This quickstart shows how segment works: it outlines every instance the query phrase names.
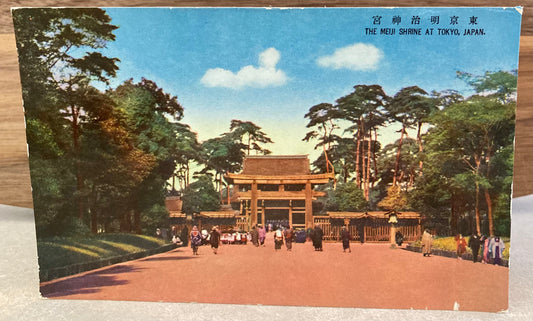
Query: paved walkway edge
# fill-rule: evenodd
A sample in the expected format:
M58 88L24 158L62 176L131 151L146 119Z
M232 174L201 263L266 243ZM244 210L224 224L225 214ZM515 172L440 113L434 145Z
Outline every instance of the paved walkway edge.
M432 255L448 257L453 258L457 258L457 253L452 251L448 251L439 249L432 248L431 253ZM408 244L405 249L409 251L411 251L421 253L423 248L419 246L415 246ZM464 260L468 260L473 261L473 255L470 253L466 253L462 255L462 259ZM500 265L505 267L509 267L509 261L506 259L502 259Z
M39 270L39 274L40 282L50 281L55 279L72 275L96 269L119 263L138 259L160 253L167 252L180 246L173 244L168 244L160 247L139 252L131 253L125 255L112 257L89 262L73 264L67 266L54 268L46 270Z

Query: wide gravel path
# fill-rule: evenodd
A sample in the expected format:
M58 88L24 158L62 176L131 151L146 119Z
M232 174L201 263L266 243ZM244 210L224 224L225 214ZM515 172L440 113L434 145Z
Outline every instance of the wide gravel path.
M44 297L59 299L82 299L141 301L183 302L342 307L453 310L454 306L460 310L485 311L495 312L508 309L508 268L436 256L428 257L402 249L390 249L388 244L368 244L351 243L352 253L343 253L341 243L324 243L324 252L315 252L310 242L294 244L291 253L284 249L275 252L271 233L265 247L257 248L251 245L221 245L218 254L214 255L208 246L201 247L198 256L193 256L190 248L178 248L172 251L137 260L119 264L41 284L41 291Z

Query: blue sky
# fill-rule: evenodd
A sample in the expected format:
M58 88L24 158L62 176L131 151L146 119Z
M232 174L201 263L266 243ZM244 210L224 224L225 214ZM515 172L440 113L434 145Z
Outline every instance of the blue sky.
M130 78L137 81L144 77L154 81L167 92L176 96L186 110L182 122L189 124L202 141L228 131L231 118L252 121L261 127L276 143L267 147L277 154L310 154L313 160L317 152L313 152L314 143L301 142L307 131L305 115L311 106L324 102L334 103L336 99L350 93L356 84L380 84L389 95L394 95L400 88L416 85L428 91L451 89L462 91L465 96L471 94L463 82L456 78L456 70L479 74L489 71L517 69L519 33L521 15L516 8L399 8L395 9L357 8L256 9L230 8L107 8L113 24L120 26L116 31L116 41L109 43L103 53L120 59L118 77L111 83L112 88ZM465 28L484 28L484 36L463 36L437 35L437 28L457 28L462 35ZM434 34L426 36L399 35L400 28L434 28ZM380 140L387 143L397 139L391 129L380 132ZM396 35L379 35L379 28L396 28ZM378 27L378 35L366 35L365 28ZM420 25L411 24L413 16L420 16ZM439 16L439 25L431 24L431 16ZM401 17L401 23L392 25L393 16ZM452 16L458 17L456 25L450 25ZM470 25L470 17L476 17L477 25ZM379 25L373 23L376 16L381 16Z

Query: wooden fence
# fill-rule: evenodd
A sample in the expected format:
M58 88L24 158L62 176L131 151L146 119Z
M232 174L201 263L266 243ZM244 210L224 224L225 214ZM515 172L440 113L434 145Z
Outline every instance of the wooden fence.
M408 225L398 226L397 229L401 232L404 237L404 241L407 242L411 242L419 240L421 237L421 226L417 224L418 225Z
M358 241L364 240L364 242L390 242L390 225L386 219L356 219L350 220L350 224L347 226L353 240ZM342 224L335 224L331 221L335 222L339 220L333 220L327 216L314 216L314 225L319 226L323 231L323 240L339 241L342 227ZM404 236L404 241L409 242L415 241L419 239L421 235L420 233L421 229L417 220L405 220L398 223L397 228Z
M349 223L347 227L354 241L375 242L390 242L390 225L387 219L377 218L366 218L364 219L354 219L348 220ZM323 231L323 239L329 241L340 241L341 229L346 221L338 219L333 219L328 216L314 216L314 226L319 226ZM402 233L405 242L411 242L420 239L421 235L421 228L418 224L418 220L405 219L400 221L397 225L397 229ZM220 229L224 231L229 230L248 231L248 222L246 216L240 216L235 218L223 220L217 220ZM209 230L215 223L205 219L199 227ZM294 225L293 228L303 228L305 225Z
M236 227L238 231L248 231L249 227L248 226L248 222L246 217L237 217L236 220Z
M388 225L368 226L364 226L365 236L364 234L365 242L390 242L390 224Z

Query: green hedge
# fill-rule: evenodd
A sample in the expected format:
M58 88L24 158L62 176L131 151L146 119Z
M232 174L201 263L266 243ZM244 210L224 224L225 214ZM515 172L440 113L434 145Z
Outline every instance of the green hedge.
M48 270L53 268L62 267L74 264L84 263L134 253L141 252L152 249L158 248L165 244L165 241L152 237L140 235L128 234L100 234L95 236L65 237L56 237L39 239L37 243L39 265L41 270Z

